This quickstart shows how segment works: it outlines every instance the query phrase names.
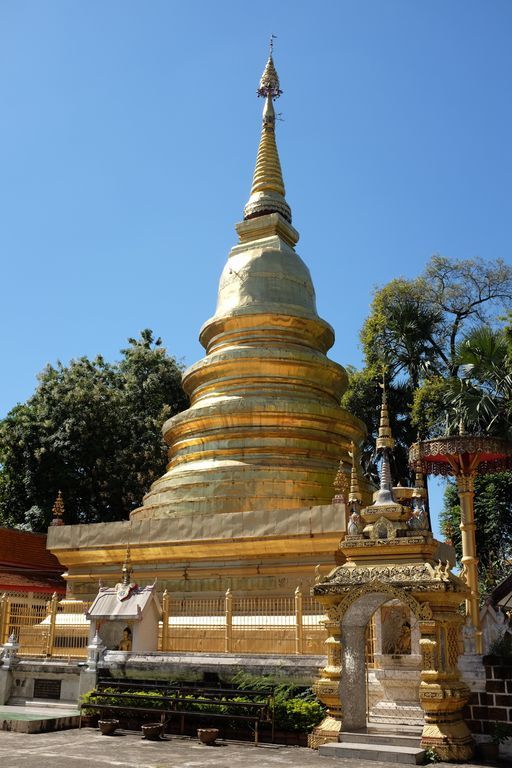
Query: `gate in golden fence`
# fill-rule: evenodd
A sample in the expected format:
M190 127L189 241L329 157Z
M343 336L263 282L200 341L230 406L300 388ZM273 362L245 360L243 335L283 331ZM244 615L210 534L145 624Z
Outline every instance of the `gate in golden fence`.
M25 655L42 655L46 652L47 640L47 634L36 629L48 614L48 595L29 593L15 593L2 596L0 600L0 644L5 643L10 636L14 635L19 643L23 637L23 647L19 649L19 653Z

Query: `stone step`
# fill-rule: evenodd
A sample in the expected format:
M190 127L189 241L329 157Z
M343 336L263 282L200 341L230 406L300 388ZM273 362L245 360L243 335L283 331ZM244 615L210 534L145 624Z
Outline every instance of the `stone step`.
M43 699L17 700L13 698L8 701L8 705L16 704L24 706L27 710L32 709L39 709L44 708L45 710L49 709L64 710L77 710L78 706L76 701Z
M418 724L401 724L398 730L396 724L392 724L376 721L370 721L365 729L361 729L359 732L373 733L380 734L413 735L419 738L421 737L424 723Z
M417 765L423 764L425 757L425 750L415 747L401 746L385 744L375 744L371 743L363 744L350 742L324 744L319 747L319 754L333 758L349 758L361 760L371 760L384 762Z
M421 732L412 734L391 732L391 731L362 731L358 732L344 732L340 733L340 743L375 744L384 744L400 746L405 746L420 749L420 742Z

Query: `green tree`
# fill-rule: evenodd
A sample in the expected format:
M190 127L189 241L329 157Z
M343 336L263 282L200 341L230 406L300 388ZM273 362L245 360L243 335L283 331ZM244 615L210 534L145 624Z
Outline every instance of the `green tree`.
M482 395L479 411L484 412L484 391L489 392L488 368L473 366L470 373L468 357L470 333L476 338L475 326L496 323L500 312L512 298L512 268L500 260L486 262L480 259L452 260L436 255L431 258L422 275L411 280L396 278L375 292L369 315L360 331L365 363L362 380L373 379L375 386L385 372L390 391L394 388L400 400L396 405L405 445L418 431L422 439L459 426L454 412L462 405L462 392ZM350 409L361 388L361 380L352 373L343 403ZM370 424L370 445L376 432ZM466 409L468 419L471 410L468 396ZM502 397L497 408L502 409ZM497 428L499 419L494 422Z
M486 262L480 259L452 260L435 254L430 260L423 274L412 280L396 279L376 291L369 315L362 328L361 339L366 366L376 371L386 368L390 381L397 377L408 380L414 389L433 375L457 377L460 365L457 354L460 341L474 325L495 323L500 310L512 301L512 268L500 260Z
M447 362L443 348L443 337L444 328L443 315L439 308L431 305L425 301L422 281L418 280L408 281L401 278L393 280L375 293L370 313L361 330L361 340L365 358L365 366L378 377L385 372L389 382L399 378L410 384L413 389L417 388L423 378L433 373L439 373L445 369Z
M51 509L59 488L64 495L67 523L85 523L126 519L130 511L140 503L151 482L165 468L166 450L160 431L163 421L187 407L187 399L181 387L181 368L149 330L144 330L138 340L130 339L119 363L108 363L100 355L92 360L81 358L65 366L60 363L47 366L39 376L39 384L34 394L26 403L16 406L0 423L0 525L19 525L42 531L51 519ZM45 511L38 515L35 508Z
M512 428L512 366L510 361L505 333L503 329L496 330L485 324L472 329L459 344L455 355L459 376L448 381L445 400L452 422L452 430L459 422L471 433L491 434L506 438L511 436Z

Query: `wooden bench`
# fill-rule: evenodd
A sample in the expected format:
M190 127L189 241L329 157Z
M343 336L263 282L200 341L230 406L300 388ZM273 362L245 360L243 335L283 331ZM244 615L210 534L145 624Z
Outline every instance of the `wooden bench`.
M184 733L185 717L195 717L231 720L254 723L254 743L256 747L259 742L259 724L270 723L272 733L271 737L274 741L274 693L272 688L262 691L245 691L233 689L212 688L172 685L168 686L131 683L118 683L114 681L101 681L98 685L98 689L91 694L88 702L80 704L80 728L83 709L110 711L118 713L150 713L160 717L163 735L166 725L176 716L180 716L180 734ZM141 696L134 692L113 692L104 689L112 687L136 688L148 692ZM220 706L228 706L232 711L223 713L207 710L209 706L215 707ZM164 690L166 695L151 694L153 690ZM250 700L241 702L232 700L242 696ZM193 706L201 704L201 711L194 710ZM156 706L143 706L150 701L154 702ZM244 714L236 714L237 710L244 710ZM104 703L107 698L110 703Z

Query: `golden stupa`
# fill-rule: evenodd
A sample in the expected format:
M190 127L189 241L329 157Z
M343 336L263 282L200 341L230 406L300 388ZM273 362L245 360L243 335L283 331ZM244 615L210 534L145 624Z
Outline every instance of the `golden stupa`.
M292 227L276 142L273 100L281 95L277 73L270 54L257 93L264 98L262 131L249 201L244 210L244 221L236 226L240 242L231 250L220 280L216 312L201 328L200 339L207 355L187 370L182 381L191 401L191 408L169 420L163 428L170 459L166 474L154 483L142 506L131 514L132 519L198 513L237 512L260 509L289 509L329 503L332 498L332 484L341 457L348 465L350 442L362 440L364 426L340 407L340 398L347 384L344 368L325 357L335 338L331 326L318 316L310 272L294 249L300 234Z
M167 472L153 484L140 507L131 513L130 522L80 526L63 526L50 534L49 547L68 568L67 580L77 595L91 591L95 579L115 579L127 540L131 543L132 559L140 579L158 576L160 584L178 593L193 591L222 593L226 588L241 589L288 590L312 585L315 564L330 567L346 522L342 503L331 504L336 471L350 475L350 443L360 444L365 425L339 406L348 379L343 368L325 356L335 339L332 327L317 315L314 289L309 270L294 249L300 235L292 226L276 143L274 101L282 94L271 51L257 91L264 100L262 129L250 197L237 230L239 240L230 253L221 277L215 314L201 327L200 338L207 355L185 372L183 382L192 405L163 425L163 433L170 450ZM369 489L363 484L364 499L369 500Z

